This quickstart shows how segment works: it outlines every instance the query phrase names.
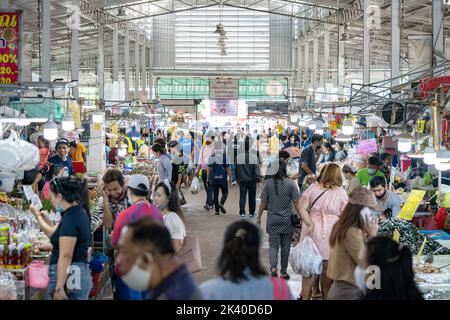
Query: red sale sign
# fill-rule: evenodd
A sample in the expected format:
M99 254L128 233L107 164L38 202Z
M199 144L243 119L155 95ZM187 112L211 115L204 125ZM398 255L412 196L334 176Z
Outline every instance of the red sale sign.
M19 77L19 61L20 29L20 23L21 11L12 11L10 12L0 12L0 84L17 84Z

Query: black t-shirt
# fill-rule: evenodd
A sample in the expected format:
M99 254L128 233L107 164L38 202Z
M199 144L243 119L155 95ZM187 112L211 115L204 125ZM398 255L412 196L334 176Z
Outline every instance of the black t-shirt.
M77 205L70 208L63 213L61 220L55 231L50 238L51 243L53 247L50 264L57 264L59 256L59 238L64 236L77 238L72 258L72 262L87 262L87 253L91 238L90 231L90 219L88 215L82 207Z
M304 161L314 174L316 171L316 160L315 151L309 146L303 150L301 156L300 171L301 175L299 179L299 184L303 183L303 179L308 175L303 169L301 165Z

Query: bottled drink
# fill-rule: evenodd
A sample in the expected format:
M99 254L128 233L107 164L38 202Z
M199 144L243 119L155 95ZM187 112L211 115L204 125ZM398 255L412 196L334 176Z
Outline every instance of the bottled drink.
M4 260L7 260L3 257L5 257L7 258L7 254L5 248L3 244L0 244L0 268L6 268L6 263L8 263Z
M15 243L11 243L9 246L8 263L8 268L13 269L17 268L17 267L19 263L19 255Z
M25 245L24 243L20 243L17 248L18 254L18 262L16 266L16 269L24 269L26 265L26 258Z

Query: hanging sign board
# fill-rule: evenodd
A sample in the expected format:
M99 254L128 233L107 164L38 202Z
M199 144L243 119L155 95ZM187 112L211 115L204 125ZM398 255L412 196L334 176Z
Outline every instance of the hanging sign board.
M19 66L21 29L20 28L20 22L22 11L10 11L6 12L0 12L0 84L18 84L19 80Z
M369 139L365 140L362 140L358 141L358 153L361 154L367 154L375 152L377 152L377 146L376 139Z
M211 112L211 117L220 116L232 116L236 117L238 114L238 104L237 100L211 100L210 104Z
M212 100L239 100L239 79L209 79L209 98Z

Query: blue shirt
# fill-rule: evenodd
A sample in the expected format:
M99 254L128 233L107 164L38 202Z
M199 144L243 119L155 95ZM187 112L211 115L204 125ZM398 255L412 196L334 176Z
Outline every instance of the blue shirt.
M147 300L202 300L202 296L195 283L190 273L185 265L182 265L176 270L162 281L158 286L158 287L151 291L146 297Z
M194 148L194 142L190 139L184 137L184 138L179 139L178 143L180 144L182 148L183 154L189 156Z
M48 159L48 162L52 164L52 165L56 165L60 166L64 168L64 175L69 176L73 175L74 173L73 165L72 161L70 157L68 157L66 161L64 161L57 155L54 156Z

